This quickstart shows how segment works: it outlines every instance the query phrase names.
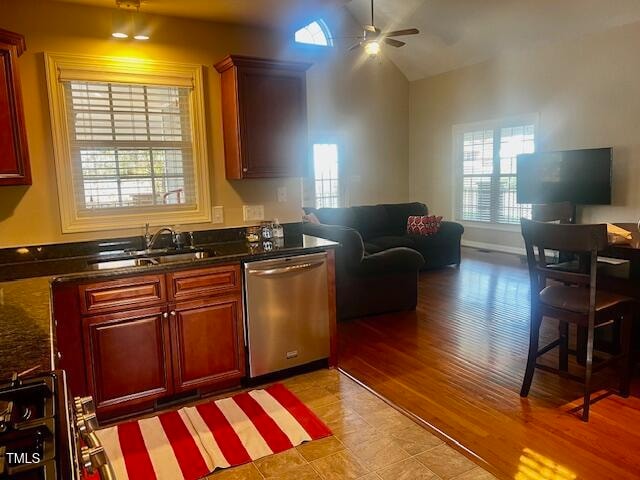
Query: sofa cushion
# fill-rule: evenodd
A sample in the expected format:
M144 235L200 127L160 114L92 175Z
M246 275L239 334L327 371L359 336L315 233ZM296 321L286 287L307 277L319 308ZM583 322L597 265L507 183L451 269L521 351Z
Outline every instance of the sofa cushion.
M445 246L459 245L460 238L465 229L459 223L442 221L438 233L429 236L415 235L407 235L414 243L414 248L423 253L427 252L430 248L447 247Z
M418 215L423 216L428 214L428 209L426 205L422 203L414 202L415 203L392 204L386 204L380 205L386 209L389 224L388 225L388 235L402 235L406 234L406 229L408 217Z
M379 249L378 251L385 250L392 248L401 247L406 247L415 249L416 247L414 240L409 236L382 236L369 239L365 246L365 250L367 245L371 245ZM371 254L368 249L366 250Z
M367 242L364 243L365 253L368 254L373 254L378 253L385 250L386 249L382 247L373 243Z
M365 241L367 241L372 238L389 234L389 220L386 209L381 206L377 205L375 206L364 206L352 207L355 217L355 228L359 231Z

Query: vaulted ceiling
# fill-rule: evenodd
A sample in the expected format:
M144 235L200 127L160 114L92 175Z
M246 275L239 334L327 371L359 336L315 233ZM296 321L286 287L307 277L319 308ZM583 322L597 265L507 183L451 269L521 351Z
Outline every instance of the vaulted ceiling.
M385 48L385 52L411 81L487 60L507 50L525 48L537 43L577 37L624 24L640 21L640 1L635 0L375 0L376 21L383 30L417 26L421 31L420 35L398 39L406 41L407 45L399 49ZM370 0L351 0L347 7L361 23L370 23Z
M307 20L311 21L314 17L322 13L324 9L343 6L350 0L141 0L141 10L150 13L178 17L196 18L218 22L260 26L279 29L284 28L289 28L292 22L299 23ZM114 8L116 4L116 0L60 0L69 3L75 3Z
M400 49L385 47L384 52L412 81L490 59L506 51L526 48L541 42L551 42L566 38L573 38L625 24L640 21L640 0L375 0L376 22L383 30L417 26L421 31L420 35L398 38L408 43ZM220 22L256 25L288 31L324 14L329 10L346 8L359 23L370 23L370 0L142 0L142 11L171 16L198 18ZM87 4L113 8L116 0L61 0L66 2ZM347 49L355 41L351 40L337 41L337 48ZM353 35L362 33L355 27Z

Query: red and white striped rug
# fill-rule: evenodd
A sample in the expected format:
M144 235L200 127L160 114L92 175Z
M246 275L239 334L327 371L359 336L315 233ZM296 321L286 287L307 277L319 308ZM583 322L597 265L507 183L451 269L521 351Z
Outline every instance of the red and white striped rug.
M289 449L304 442L318 439L331 435L331 431L314 413L283 385L277 384L264 389L241 393L232 397L178 410L100 430L97 434L105 449L117 480L197 480L218 468L224 468L242 464Z

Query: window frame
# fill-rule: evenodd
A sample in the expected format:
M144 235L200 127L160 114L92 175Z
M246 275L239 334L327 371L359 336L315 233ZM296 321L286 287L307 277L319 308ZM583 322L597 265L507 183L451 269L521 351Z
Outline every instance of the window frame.
M294 44L303 47L315 48L324 49L333 47L334 45L330 30L326 22L322 18L318 18L307 23L303 26L294 30L293 35ZM307 28L314 23L318 25L325 37L327 44L311 43L297 41L295 37L298 32Z
M464 225L475 228L508 231L519 231L520 226L516 224L496 222L497 206L494 211L492 204L492 220L487 222L464 219L462 218L464 170L463 160L464 133L481 130L493 130L493 145L494 149L493 162L492 184L500 178L515 175L496 173L496 166L499 173L500 155L500 133L503 128L507 128L528 125L533 125L534 131L534 150L538 152L539 142L539 114L528 114L498 119L454 125L452 131L453 158L452 179L453 184L452 195L452 218ZM496 187L492 185L492 196L495 196Z
M207 150L204 100L204 81L202 65L164 62L125 58L49 53L45 53L45 68L47 80L61 225L63 233L73 233L132 228L148 223L152 225L206 223L211 222L210 183ZM70 132L66 106L64 82L71 80L97 82L189 87L191 91L189 97L195 194L195 205L186 209L182 206L162 208L134 207L118 209L92 210L88 215L86 210L77 205L73 182Z

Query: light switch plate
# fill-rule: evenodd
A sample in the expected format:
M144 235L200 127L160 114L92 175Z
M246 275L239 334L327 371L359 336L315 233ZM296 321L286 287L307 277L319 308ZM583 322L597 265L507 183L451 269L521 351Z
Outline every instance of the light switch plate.
M243 205L243 217L245 222L254 221L260 221L264 220L264 205Z
M287 202L287 188L286 186L282 186L277 189L277 200L279 203L283 203Z
M212 223L216 224L220 224L224 223L224 211L223 206L215 206L213 207L212 216Z

